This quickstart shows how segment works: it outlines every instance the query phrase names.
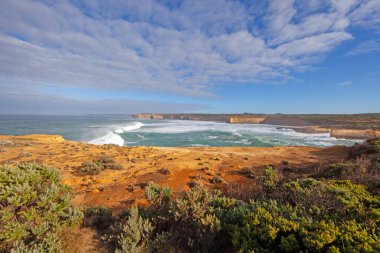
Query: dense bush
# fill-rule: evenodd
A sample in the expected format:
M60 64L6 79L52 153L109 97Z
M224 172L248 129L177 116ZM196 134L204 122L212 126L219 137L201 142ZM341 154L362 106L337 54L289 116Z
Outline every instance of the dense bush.
M369 140L362 144L358 144L352 147L349 155L348 159L340 163L332 164L330 165L318 175L319 177L350 180L353 183L365 185L370 192L375 193L380 193L380 139L375 139L373 140Z
M82 166L80 170L81 174L90 175L96 175L103 171L103 167L100 163L96 162L85 162L81 164L83 165Z
M81 167L80 172L81 174L90 175L96 175L105 170L119 170L123 169L123 166L115 161L113 158L106 156L102 156L98 161L94 162L84 162Z
M197 186L173 198L170 188L161 188L156 185L149 185L146 190L146 194L151 204L147 207L133 208L127 221L118 225L117 229L113 229L113 241L120 252L178 251L201 252L376 252L380 251L379 227L380 223L380 198L367 192L364 186L353 184L349 181L341 180L318 180L309 178L287 182L279 182L274 169L268 168L261 182L262 188L262 194L257 198L247 203L223 196L219 191L211 191L203 186Z
M362 144L356 144L352 147L350 151L349 158L356 158L364 155L379 154L380 152L380 139L371 139L366 141Z
M43 165L31 164L21 164L16 166L0 166L0 251L9 252L60 252L60 243L56 233L64 226L71 226L79 222L82 217L82 213L78 210L72 207L70 203L71 196L68 188L60 183L58 171Z
M153 227L150 221L140 216L139 211L137 207L133 207L130 211L128 217L125 221L117 223L115 226L111 227L110 233L104 237L105 240L112 243L115 247L115 253L132 253L143 252L147 250L149 246Z
M87 226L92 226L98 229L102 230L107 228L114 222L115 218L112 213L110 209L106 207L99 206L97 207L92 207L87 209L84 213L85 218L85 222Z
M235 250L241 252L247 252L251 250L255 252L271 252L275 251L288 252L378 252L380 248L379 228L380 218L380 196L374 196L365 190L364 186L355 185L348 181L330 180L318 181L310 178L280 184L269 192L264 198L252 201L248 204L234 208L225 213L224 226L232 236L232 242Z

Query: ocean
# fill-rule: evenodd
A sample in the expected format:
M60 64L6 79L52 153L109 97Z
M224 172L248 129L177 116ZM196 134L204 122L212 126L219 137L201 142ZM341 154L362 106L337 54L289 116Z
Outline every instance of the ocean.
M210 146L214 147L223 146L254 146L259 147L282 146L311 146L324 147L338 145L350 146L363 141L357 140L338 139L325 134L314 134L298 133L289 128L282 126L247 124L232 124L216 122L177 120L148 120L134 119L129 115L6 115L0 115L0 135L52 134L62 135L65 139L96 144L114 144L122 146L160 146L167 147L190 146Z

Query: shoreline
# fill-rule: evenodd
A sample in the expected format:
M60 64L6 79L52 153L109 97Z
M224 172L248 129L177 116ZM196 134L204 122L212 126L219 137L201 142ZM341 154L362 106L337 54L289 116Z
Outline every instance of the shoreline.
M290 115L282 114L278 115L268 114L170 114L148 113L141 113L137 114L133 114L131 118L140 119L163 120L167 119L172 120L208 121L223 122L231 124L263 124L288 128L300 133L329 133L330 137L350 139L354 140L359 139L363 140L367 139L378 138L380 137L380 114L364 114L342 115ZM372 115L371 117L367 117L367 115Z
M23 136L0 136L0 164L13 164L27 162L33 162L42 163L57 168L60 172L62 181L73 189L75 194L74 203L78 205L89 206L104 205L117 210L133 205L141 205L145 203L144 187L151 181L163 186L171 186L176 193L188 189L191 182L198 180L212 188L228 189L230 184L237 185L252 190L256 185L258 178L263 175L264 168L270 165L277 166L285 162L289 164L289 169L283 173L286 178L293 178L307 176L315 173L316 167L319 163L339 162L346 158L350 149L349 147L337 146L324 148L320 147L290 146L262 147L146 147L142 146L130 147L111 145L96 145L85 143L65 140L61 135L25 135ZM85 162L95 162L103 156L110 157L122 166L122 170L110 170L104 171L97 175L80 175L80 170ZM214 178L221 178L221 183L210 183Z

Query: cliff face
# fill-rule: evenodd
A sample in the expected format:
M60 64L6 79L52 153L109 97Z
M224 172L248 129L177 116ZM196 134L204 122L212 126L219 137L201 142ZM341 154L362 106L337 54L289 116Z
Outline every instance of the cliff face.
M232 116L228 118L227 123L237 124L239 123L243 123L258 124L262 123L266 118L265 116Z
M143 113L133 115L134 118L149 119L167 119L186 120L209 121L225 122L235 124L263 124L283 126L292 126L295 131L305 133L330 133L332 137L352 139L368 139L380 137L380 114L368 114L346 115L322 115L318 114L304 115L268 114L269 115L261 114L190 114L167 114Z
M329 133L332 131L328 128L324 128L316 126L311 126L313 127L296 127L292 128L295 132L304 133Z
M376 138L380 137L380 130L363 130L343 129L331 129L331 136L333 137L340 138L367 139Z
M148 119L155 119L160 120L164 119L164 116L161 114L155 114L145 113L141 113L143 114L138 114L132 115L133 118Z
M261 123L266 124L272 125L289 126L306 126L310 125L307 121L294 117L286 115L269 115L269 116L265 118L265 120Z

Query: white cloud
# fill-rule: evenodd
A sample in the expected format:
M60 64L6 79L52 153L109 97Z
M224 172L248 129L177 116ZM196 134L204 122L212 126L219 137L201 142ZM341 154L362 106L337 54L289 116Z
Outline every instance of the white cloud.
M360 1L360 6L351 12L349 15L350 20L356 25L366 28L371 28L376 29L379 33L380 31L380 0L363 0L365 1Z
M352 85L352 81L343 81L345 82L338 83L337 86L346 87L347 86L351 86Z
M3 80L14 78L25 80L32 87L42 83L58 86L73 85L98 89L123 90L131 88L144 90L169 92L189 96L212 96L213 88L220 85L261 82L265 81L274 82L291 79L290 73L300 69L305 70L343 42L353 38L347 29L352 25L362 26L368 25L377 26L380 22L378 12L380 5L378 0L359 1L337 0L326 1L314 0L307 3L307 10L302 10L306 3L302 1L284 0L271 1L269 5L260 4L249 6L237 1L216 0L204 1L166 1L176 3L170 6L163 4L164 1L143 0L139 1L102 0L70 1L41 1L0 1L0 76Z
M362 42L355 48L351 51L346 54L348 56L353 56L357 55L370 53L373 52L380 51L380 41L372 40L368 40L370 41L366 41Z

